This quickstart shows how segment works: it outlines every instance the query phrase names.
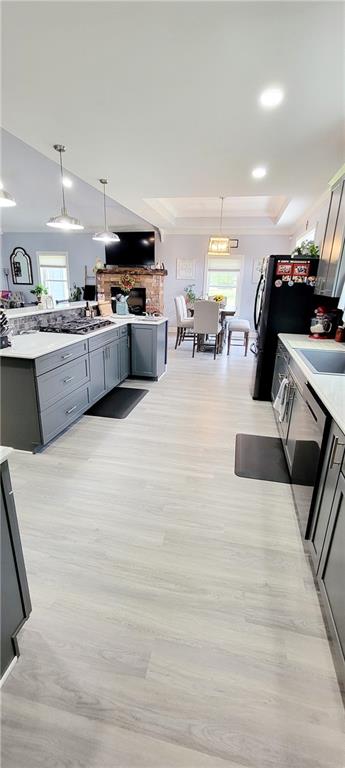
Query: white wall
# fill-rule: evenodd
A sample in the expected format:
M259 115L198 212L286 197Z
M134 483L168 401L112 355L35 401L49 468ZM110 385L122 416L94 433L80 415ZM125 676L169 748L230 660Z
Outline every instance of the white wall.
M195 283L195 293L200 295L205 291L204 280L204 273L208 242L208 235L172 235L166 236L162 243L157 243L156 257L159 262L163 261L168 273L165 284L165 311L173 324L175 320L174 296L183 292L185 287L190 283ZM253 262L271 254L285 255L291 253L291 238L286 235L239 235L239 248L233 254L242 256L243 265L242 270L238 313L241 317L249 320L252 326L253 307L257 280L252 281ZM176 262L177 258L186 259L196 259L196 276L194 280L181 280L176 278Z
M23 246L31 257L33 269L33 280L35 285L39 280L36 255L36 251L67 251L69 255L70 287L75 283L79 286L84 286L84 265L87 265L90 275L97 258L105 259L103 244L93 241L91 233L59 234L48 233L5 233L2 237L2 267L9 266L9 258L12 251L16 246ZM169 273L165 281L165 310L173 325L175 320L174 296L182 292L188 283L195 283L196 295L204 294L204 273L208 242L208 235L167 235L162 243L157 242L156 253L156 261L163 262ZM239 249L233 253L242 256L243 262L238 312L240 316L249 320L252 325L253 306L256 284L252 279L253 264L255 260L271 254L289 254L292 248L290 237L283 235L239 235ZM176 275L176 259L196 259L196 280L177 280ZM14 286L10 278L10 290L23 290L29 302L33 300L29 286ZM1 289L7 289L5 277L1 269Z
M1 238L1 267L10 267L9 260L12 250L18 246L24 247L31 257L33 272L33 281L35 286L39 281L36 251L67 251L69 256L70 289L75 282L81 288L84 284L84 268L86 264L90 275L98 257L105 261L104 244L92 240L92 235L87 233L57 234L49 232L45 233L4 233ZM9 278L10 290L19 290L23 292L28 300L32 301L34 297L30 293L30 286L13 285L10 272ZM1 290L7 290L7 281L1 268L0 281Z

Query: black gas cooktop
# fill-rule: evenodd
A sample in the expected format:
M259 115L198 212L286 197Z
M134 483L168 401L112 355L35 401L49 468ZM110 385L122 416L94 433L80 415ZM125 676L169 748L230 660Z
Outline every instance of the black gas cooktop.
M45 326L40 327L40 332L49 332L58 333L77 334L83 335L100 329L113 324L110 320L99 318L80 318L73 321L49 324Z

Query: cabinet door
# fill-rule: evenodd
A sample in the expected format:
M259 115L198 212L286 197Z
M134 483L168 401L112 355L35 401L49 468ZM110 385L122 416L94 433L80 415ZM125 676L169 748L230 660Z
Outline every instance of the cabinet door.
M322 555L318 576L326 602L337 636L344 661L345 659L345 479L344 475L340 474L331 514L329 525Z
M115 387L120 381L119 351L119 341L115 341L110 344L106 345L105 350L105 383L107 391Z
M334 237L342 191L342 185L340 182L331 193L330 205L328 215L325 234L322 249L321 258L318 267L318 271L316 285L316 292L320 294L331 295L331 291L328 276L329 268L333 245Z
M156 377L156 328L151 326L141 326L132 324L131 333L131 353L132 375L139 376Z
M120 375L120 381L124 380L128 377L129 373L130 364L129 357L129 337L126 336L121 337L119 344L119 353Z
M15 643L15 637L23 622L29 615L31 611L31 604L17 518L7 460L1 464L1 604L1 676L17 654Z
M92 402L104 395L106 391L105 376L105 347L91 351L89 356L90 364L90 401Z
M319 562L329 521L332 506L345 449L345 436L333 422L330 432L321 473L319 488L316 500L310 532L311 555L317 568Z
M338 280L338 276L341 265L342 254L343 250L345 226L345 181L343 181L341 189L341 194L338 212L331 253L327 278L327 288L332 296L340 296L342 285Z

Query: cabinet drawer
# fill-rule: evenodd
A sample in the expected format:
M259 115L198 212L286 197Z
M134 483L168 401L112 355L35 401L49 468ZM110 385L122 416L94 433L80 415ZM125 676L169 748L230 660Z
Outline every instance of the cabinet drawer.
M127 336L128 332L128 325L123 325L125 326L120 327L120 337Z
M117 328L113 328L108 331L105 331L93 337L88 340L89 351L99 348L119 338L119 330L121 330Z
M38 376L70 361L82 355L86 354L88 350L86 341L85 340L63 348L59 351L50 353L41 357L37 358L35 362L36 374Z
M89 381L89 365L88 356L84 355L71 362L61 366L38 377L37 380L37 387L39 403L39 410L44 410L57 401Z
M88 407L89 401L88 386L83 386L45 410L40 413L43 442L45 444L51 440L56 435L69 425Z

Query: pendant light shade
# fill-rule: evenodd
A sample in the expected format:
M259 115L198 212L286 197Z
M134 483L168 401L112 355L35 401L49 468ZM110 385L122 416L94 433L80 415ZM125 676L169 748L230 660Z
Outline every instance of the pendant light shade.
M11 207L16 206L16 202L12 196L2 188L4 187L0 181L0 207Z
M98 179L103 186L103 196L104 218L104 230L96 233L93 236L93 240L98 241L104 242L106 244L111 243L115 243L121 241L117 234L112 232L108 230L107 224L106 211L106 195L105 190L107 182L108 183L107 179L101 178L103 179Z
M84 230L84 227L77 218L70 216L67 211L65 202L64 181L62 158L62 154L67 149L64 145L55 144L54 149L59 152L60 158L61 188L62 192L62 202L61 213L58 215L50 218L48 222L46 222L47 226L66 231Z
M208 253L212 255L230 255L230 238L222 235L222 231L223 209L224 197L221 197L220 226L220 234L209 238Z

